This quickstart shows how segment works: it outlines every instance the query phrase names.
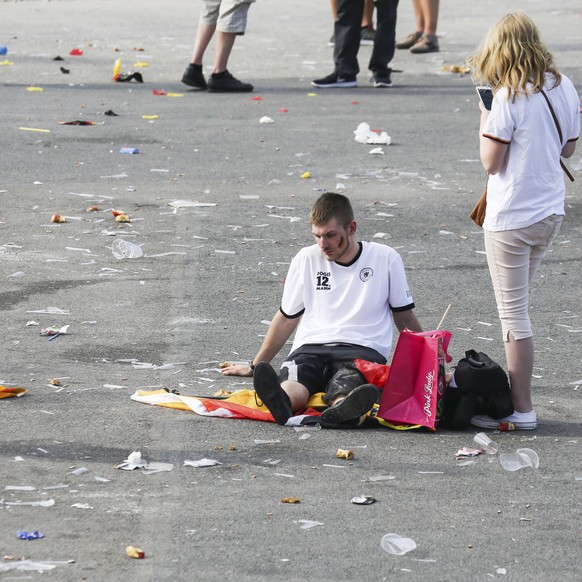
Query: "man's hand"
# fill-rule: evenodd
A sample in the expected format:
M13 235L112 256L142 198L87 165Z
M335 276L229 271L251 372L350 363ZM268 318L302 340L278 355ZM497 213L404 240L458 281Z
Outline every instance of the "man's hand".
M221 374L229 376L242 376L249 377L253 375L253 372L248 364L232 364L227 366L221 370Z

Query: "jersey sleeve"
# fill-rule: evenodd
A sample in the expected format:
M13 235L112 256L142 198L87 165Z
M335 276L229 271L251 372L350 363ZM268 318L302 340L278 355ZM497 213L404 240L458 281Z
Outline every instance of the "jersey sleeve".
M302 258L297 254L293 259L290 266L285 280L282 300L280 310L283 315L290 319L300 317L304 311L304 278L302 274Z
M397 312L409 310L415 307L411 292L409 288L403 263L401 256L395 250L389 265L389 289L388 300L390 308L393 312Z
M510 106L511 99L507 100L507 90L503 89L494 94L491 111L483 128L483 136L504 144L510 144L516 125L513 115L513 110Z

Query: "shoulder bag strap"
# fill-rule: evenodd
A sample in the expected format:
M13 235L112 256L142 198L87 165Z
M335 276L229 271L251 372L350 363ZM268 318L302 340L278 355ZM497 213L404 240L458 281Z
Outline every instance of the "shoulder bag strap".
M562 132L557 116L546 92L542 88L541 93L545 99L554 121L558 132L560 143L562 146L563 142L563 136ZM560 157L560 164L562 168L572 183L574 178L569 170Z

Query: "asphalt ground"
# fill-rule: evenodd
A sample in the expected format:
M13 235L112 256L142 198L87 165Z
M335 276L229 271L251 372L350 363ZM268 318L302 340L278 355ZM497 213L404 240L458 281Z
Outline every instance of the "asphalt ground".
M561 69L582 88L580 3L443 1L440 20L441 52L421 57L397 50L392 90L368 87L365 65L369 47L360 50L360 87L352 90L313 90L308 81L332 71L329 6L326 1L258 2L250 8L247 35L237 40L229 67L236 76L256 86L252 94L222 95L192 92L178 82L190 56L199 7L194 1L0 2L0 43L7 44L9 65L0 66L0 265L2 325L0 384L27 388L24 398L0 400L0 554L58 563L50 572L3 571L9 561L0 560L0 580L394 580L579 580L580 574L581 401L580 294L582 154L577 151L571 162L577 181L567 185L567 216L555 246L546 258L532 293L532 318L537 340L534 399L539 421L538 431L494 434L501 453L528 446L540 455L540 468L509 473L500 466L498 455L477 457L475 464L460 466L454 453L471 442L475 431L317 431L304 440L292 429L259 422L208 418L133 402L129 396L138 389L168 387L189 395L210 395L221 388L249 387L248 379L221 377L218 362L252 359L278 306L287 265L300 247L310 243L309 208L321 191L343 187L354 203L361 240L382 240L402 253L421 323L433 329L450 303L446 327L454 333L450 351L456 361L469 349L482 350L503 364L503 347L479 229L467 217L485 181L478 157L478 106L471 78L441 68L462 64L490 26L504 12L523 7L535 18ZM151 475L114 469L134 450L157 462L173 463L173 471ZM363 121L393 137L383 156L354 141L353 131ZM381 537L390 532L414 539L418 548L403 556L388 555L380 547ZM110 250L116 236L142 245L143 258L117 261ZM123 71L142 71L145 84L111 82L115 58L123 59ZM411 4L400 2L398 39L414 29ZM223 465L201 469L183 466L184 459L216 458ZM47 342L41 327L70 325L69 333ZM15 537L18 530L43 532L44 539L26 542ZM146 559L133 561L124 554L127 545L142 547ZM378 502L365 507L349 503L355 495L372 495ZM175 200L193 200L216 205L173 209ZM338 448L352 448L357 458L348 462L334 458ZM126 210L132 222L116 224L110 209ZM98 121L96 126L58 125L71 120ZM7 505L53 499L53 506ZM304 530L298 520L313 520L324 524ZM62 225L49 222L56 212L68 218ZM119 154L122 147L140 148L137 155ZM299 497L299 505L282 504L282 497ZM182 96L153 96L154 88ZM70 472L81 466L89 470L79 477Z

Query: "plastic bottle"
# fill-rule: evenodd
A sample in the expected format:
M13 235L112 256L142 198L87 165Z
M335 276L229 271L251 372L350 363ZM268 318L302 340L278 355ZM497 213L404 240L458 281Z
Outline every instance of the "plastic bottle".
M112 246L112 252L113 256L117 259L134 258L140 258L143 254L141 247L131 242L121 239L114 239Z

